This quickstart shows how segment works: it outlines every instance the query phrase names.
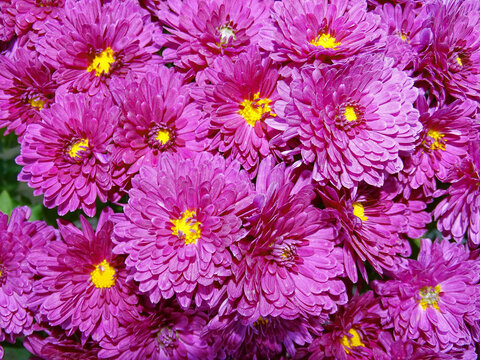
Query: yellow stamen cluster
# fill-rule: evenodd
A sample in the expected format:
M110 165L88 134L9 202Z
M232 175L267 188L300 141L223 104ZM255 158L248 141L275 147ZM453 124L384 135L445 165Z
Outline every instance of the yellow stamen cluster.
M437 150L439 149L444 151L446 147L445 142L447 141L443 139L445 135L435 130L433 130L429 129L427 135L429 137L434 140L430 147L433 150Z
M269 113L270 116L277 116L273 112L270 106L271 100L267 98L261 99L259 91L253 95L253 100L246 99L240 104L240 108L239 113L245 120L250 126L254 127L256 122L262 119L265 114Z
M346 335L345 335L341 338L340 342L342 346L343 346L346 353L348 354L351 352L347 349L351 349L353 347L359 347L357 346L365 347L365 344L362 342L359 333L354 329L352 328L347 332L353 336L350 337Z
M357 202L353 203L353 214L357 217L364 221L368 220L368 218L364 213L364 207L360 202Z
M196 220L196 215L195 211L186 210L179 219L170 219L173 225L171 229L173 235L177 236L185 241L185 244L195 244L197 240L201 237L201 223Z
M42 110L45 105L45 101L38 99L33 98L29 100L29 103L30 105L38 110Z
M463 63L460 57L458 55L456 58L457 63L459 66L463 66Z
M260 316L254 323L254 326L257 327L261 326L262 325L267 325L269 321L268 319L265 319Z
M75 158L80 157L80 153L85 150L89 147L89 143L88 139L82 139L70 145L67 151L68 155L72 158Z
M103 74L109 74L111 66L115 61L114 54L113 50L109 47L108 47L99 54L97 54L88 67L87 70L89 72L95 71L95 76L100 76Z
M155 139L162 145L167 143L170 139L170 134L168 130L164 130L162 129L160 130L159 130Z
M344 115L347 121L352 122L352 121L356 121L358 118L358 117L355 111L355 108L351 106L347 106L345 109Z
M94 270L90 273L92 283L94 284L96 288L109 288L115 285L116 278L115 275L115 269L104 259L100 264L96 265Z
M310 41L310 45L311 44L317 47L320 46L324 48L329 49L337 50L337 47L341 45L341 42L336 42L336 39L329 34L328 33L324 33L319 35L315 38Z
M439 311L440 311L439 307L438 306L439 295L441 291L441 289L440 285L436 285L433 289L431 286L426 286L421 288L419 291L420 298L421 298L419 303L422 309L425 310L430 306Z
M224 45L228 43L231 38L234 40L236 40L235 30L230 26L228 25L224 25L218 29L221 37L219 46L220 45Z

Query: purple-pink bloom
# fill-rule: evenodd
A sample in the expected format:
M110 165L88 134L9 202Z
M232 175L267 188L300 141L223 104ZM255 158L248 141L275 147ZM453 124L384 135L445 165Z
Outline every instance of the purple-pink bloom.
M381 297L381 302L388 315L385 319L386 327L393 327L395 338L404 341L411 339L417 341L420 345L425 344L436 350L448 351L456 345L461 346L468 346L474 342L468 326L480 320L480 313L476 307L480 294L480 263L478 259L470 254L464 245L452 243L445 241L432 243L430 239L422 239L421 249L417 260L409 260L408 266L394 274L394 279L386 281L373 281L373 288Z
M11 0L0 0L0 42L7 42L11 40L14 35L15 21L15 10Z
M246 231L242 227L242 215L251 206L253 199L252 184L238 162L228 162L222 157L203 152L190 159L185 159L179 154L165 154L159 159L157 167L144 166L132 180L132 188L129 192L129 202L124 208L125 216L115 224L116 245L115 253L128 255L126 263L132 272L131 278L139 282L140 291L148 294L153 303L175 296L182 308L187 309L193 300L198 307L204 303L211 307L215 306L226 279L232 275L230 246L244 236Z
M58 19L51 19L44 24L45 34L39 38L36 48L46 62L50 63L56 70L53 78L60 84L65 84L69 91L88 92L89 96L100 92L107 95L110 81L114 78L124 78L128 73L143 74L153 64L159 61L160 57L155 54L160 48L152 42L158 30L150 20L150 14L139 6L135 0L115 0L106 2L102 5L100 0L87 0L79 2L72 0L65 0L65 11L60 13Z
M104 203L107 199L107 195L112 185L109 160L106 151L119 116L119 110L110 99L99 96L93 97L88 97L84 94L57 94L55 103L48 109L43 109L40 114L42 122L30 125L24 136L20 155L16 160L18 164L23 166L18 179L25 182L33 189L35 195L44 194L44 205L48 208L58 207L58 214L62 215L80 208L89 216L95 216L97 196Z
M39 32L43 35L43 24L46 20L56 18L62 10L66 0L11 0L15 8L15 33L20 36L31 30Z
M78 330L81 332L83 343L90 337L97 342L106 337L114 337L118 336L120 326L125 324L138 315L136 290L133 284L127 281L127 272L124 262L124 257L114 254L112 239L113 225L111 218L113 211L107 207L101 214L95 231L84 217L80 215L81 230L65 220L57 220L61 239L47 243L45 247L31 252L28 259L35 268L39 277L34 286L34 293L31 300L32 306L38 306L37 320L46 322L52 326L61 326L68 337Z
M6 127L5 134L15 131L16 135L22 137L27 126L32 123L40 122L40 112L47 108L53 103L55 95L56 85L52 78L53 69L39 61L35 52L26 50L22 48L18 48L11 57L0 56L0 127Z
M412 106L417 97L417 91L413 86L413 80L405 73L392 67L393 59L371 56L358 56L353 60L338 67L326 66L318 62L299 71L293 70L291 85L282 84L278 88L284 103L278 106L277 118L268 120L269 125L283 132L284 142L297 138L300 142L294 151L300 154L305 164L313 164L313 179L322 183L330 182L337 188L343 187L350 188L356 187L362 181L374 186L381 186L386 175L399 172L404 167L399 154L411 152L414 148L416 139L421 129L418 111Z

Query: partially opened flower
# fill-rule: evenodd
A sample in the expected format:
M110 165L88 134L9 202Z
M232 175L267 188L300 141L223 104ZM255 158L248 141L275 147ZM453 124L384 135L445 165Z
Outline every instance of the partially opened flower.
M112 240L113 224L110 218L113 211L107 208L101 214L95 232L84 216L80 217L82 230L63 220L57 220L62 239L48 243L44 248L31 253L29 260L40 277L34 285L34 295L31 300L33 306L38 306L37 320L43 320L52 326L61 326L68 337L79 329L84 343L89 337L98 342L106 336L113 337L118 336L120 326L125 324L138 315L137 298L133 284L126 281L127 275L123 257L112 253L113 245Z
M119 114L119 109L113 105L109 98L99 97L88 97L83 94L64 94L56 96L56 103L40 112L43 121L29 126L22 142L21 155L16 159L17 163L23 166L18 179L26 182L34 189L34 195L44 194L44 205L49 208L58 207L58 215L64 215L68 212L81 208L89 216L95 216L97 196L104 203L107 199L107 194L112 185L109 162L106 150L117 122Z
M47 108L54 102L55 90L57 86L52 78L53 69L39 61L35 52L26 50L22 48L18 48L13 55L9 58L5 56L0 56L0 127L6 127L5 134L7 134L14 131L20 138L24 133L26 128L29 124L40 122L40 112Z
M231 267L232 259L229 247L246 234L242 226L242 214L251 206L253 199L253 189L250 181L238 162L226 162L222 156L214 156L209 153L199 153L191 159L185 159L179 154L166 154L159 159L156 167L144 166L132 180L132 188L129 192L129 200L124 209L125 217L117 222L115 227L116 243L115 253L128 255L126 263L131 270L133 279L139 282L140 291L148 294L152 303L158 303L162 298L167 299L175 296L182 308L187 309L193 300L197 306L204 303L212 307L216 304L225 281L232 273Z
M160 49L152 43L157 29L150 19L150 14L139 6L135 0L117 0L106 2L102 5L100 0L87 0L80 2L72 0L65 0L65 11L60 14L58 20L50 20L44 24L45 35L40 37L36 45L39 52L56 70L53 78L60 84L65 84L70 91L87 92L90 96L100 92L104 94L108 93L109 83L112 78L124 78L127 73L140 74L144 73L157 59L155 53Z
M313 164L313 178L322 183L330 182L337 188L343 187L350 188L356 187L362 181L375 186L381 186L387 174L397 173L404 167L399 154L412 151L415 145L415 141L422 127L418 119L419 113L412 105L417 97L417 90L413 86L413 80L407 74L392 67L392 59L370 55L357 57L337 68L316 63L313 67L307 67L293 73L293 80L288 88L284 83L279 89L285 106L282 115L268 121L270 126L284 131L283 138L285 142L291 139L298 139L299 143L295 151L300 153L305 164Z
M382 305L388 313L388 325L393 328L395 337L403 341L416 340L420 345L425 344L436 350L449 350L456 346L469 346L473 341L468 326L480 320L480 314L476 307L480 294L480 263L477 258L471 256L463 245L443 241L439 243L433 243L428 239L422 239L421 249L417 260L409 260L408 267L396 273L394 279L383 282L377 280L372 284L375 290L381 297Z

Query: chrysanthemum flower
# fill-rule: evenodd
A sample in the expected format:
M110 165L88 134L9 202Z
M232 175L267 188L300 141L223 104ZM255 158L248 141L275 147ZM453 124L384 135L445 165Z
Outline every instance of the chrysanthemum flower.
M389 350L389 357L380 360L406 360L404 359L413 360L478 360L474 345L469 345L461 347L454 345L452 349L448 351L443 351L435 350L431 347L425 344L419 344L412 340L408 340L404 341L396 341L391 344Z
M290 173L286 172L284 163L273 168L271 158L261 163L256 182L257 190L264 198L260 214L251 220L248 235L238 245L238 260L233 263L233 276L227 286L229 300L240 315L255 322L259 317L282 317L286 319L294 319L300 315L309 316L321 316L336 311L338 304L344 304L347 300L345 285L338 277L344 275L342 250L334 247L336 238L336 229L330 225L331 221L327 214L310 204L314 196L313 186L296 187L289 177Z
M59 13L65 4L65 0L13 0L12 2L15 8L15 31L17 35L22 35L33 28L36 32L43 27L43 22L49 19L57 18Z
M420 120L424 128L417 142L417 146L413 154L404 158L405 168L402 173L408 178L408 185L415 190L423 185L425 193L431 195L436 188L435 179L437 178L442 181L448 181L447 177L451 171L467 153L469 142L477 137L477 130L475 126L474 114L476 113L477 104L471 101L464 101L458 100L447 105L429 109L424 96L419 96L416 107L420 112Z
M112 104L111 100L99 96L90 98L83 94L57 95L56 102L48 109L43 109L40 114L43 121L29 126L26 132L22 143L21 154L16 160L18 164L23 166L18 179L27 182L36 195L44 194L44 205L49 208L57 206L59 215L82 208L88 216L94 216L96 211L96 201L97 197L104 203L107 199L107 194L112 185L110 170L106 149L116 125L119 115L119 109Z
M209 136L213 138L208 149L220 151L224 156L239 160L244 168L250 173L251 177L255 177L260 159L268 156L271 152L269 141L276 131L268 126L265 121L268 118L277 116L275 112L275 103L278 98L276 84L279 76L278 72L269 59L263 59L256 47L251 47L234 62L227 56L216 59L213 63L204 73L206 83L203 87L202 97L198 100L204 103L204 109L210 116Z
M108 148L112 156L113 177L116 184L122 188L129 187L131 177L136 174L143 165L154 165L162 154L168 152L180 152L185 155L203 150L205 146L204 141L206 134L207 121L203 121L203 116L199 105L193 101L190 95L192 86L183 84L184 77L163 66L151 68L137 83L131 75L119 82L113 82L111 87L117 101L121 106L123 114L113 136L113 144Z
M49 240L55 238L55 231L44 223L40 221L28 222L31 212L28 207L20 207L14 209L9 219L7 215L0 212L0 333L2 337L6 334L11 336L20 335L26 335L32 332L33 314L27 309L30 305L29 300L34 282L34 274L26 259L29 252L42 247Z
M467 325L479 321L480 313L476 307L480 294L480 262L469 254L463 245L447 242L433 243L428 239L422 239L421 249L417 260L409 260L408 267L396 273L394 279L384 282L376 281L372 284L375 290L381 297L382 306L387 310L396 338L405 341L410 339L415 340L421 345L426 344L436 350L450 350L454 345L461 346L472 344L472 337Z
M466 234L470 245L475 247L480 244L480 142L477 140L471 144L468 152L468 156L460 161L460 165L449 173L449 180L453 183L445 190L437 195L448 195L438 204L433 213L437 223L438 229L447 235L451 234L454 239L458 242L462 241Z
M409 256L411 251L408 240L400 235L408 230L407 205L393 201L388 191L383 190L369 186L362 185L357 191L352 192L344 190L339 192L331 187L326 187L320 190L325 207L335 209L342 227L339 236L343 242L343 246L345 266L348 277L354 282L358 281L357 267L364 279L368 279L364 262L368 261L378 273L383 274L384 270L391 271L396 271L405 260L400 256Z
M14 35L15 21L15 12L14 7L11 0L0 0L0 42L9 42Z
M181 360L200 359L210 360L215 358L215 354L204 339L200 335L206 324L208 318L205 313L188 310L180 310L176 308L163 305L148 317L131 321L127 326L123 327L115 338L105 338L101 343L102 349L99 353L99 358L104 359L133 360L132 359L145 360L176 359Z
M148 293L152 302L157 303L163 298L168 299L175 295L180 305L185 309L189 307L193 297L197 306L205 302L208 306L214 306L221 287L226 279L231 275L232 256L229 251L229 246L238 241L245 233L240 216L253 202L252 186L245 172L241 171L239 162L226 162L222 156L214 156L208 153L199 153L192 159L183 159L180 154L166 154L160 158L157 167L144 166L132 180L132 188L129 192L129 200L124 209L125 218L116 224L115 231L117 240L116 253L129 254L125 264L133 270L132 278L140 283L139 290Z
M303 162L307 164L313 163L313 179L323 183L329 181L338 188L342 187L351 188L357 186L362 180L373 186L382 186L386 174L398 173L403 167L400 154L414 149L416 138L422 127L418 119L418 111L413 108L413 104L417 97L417 92L413 85L413 80L403 72L391 67L393 59L388 58L384 59L374 56L361 56L343 65L338 69L318 64L293 73L294 78L289 87L283 86L278 87L281 97L287 103L283 113L274 119L269 119L268 124L280 130L284 130L283 139L287 141L293 138L299 138L299 144L296 150L301 154Z
M109 80L117 77L124 78L129 73L144 73L156 60L156 52L160 49L152 43L158 29L150 22L150 14L139 6L135 0L113 0L101 5L101 0L87 0L79 2L72 0L65 0L65 11L58 15L60 19L47 21L44 26L46 34L38 40L37 49L43 56L56 70L53 78L60 84L66 84L69 90L83 92L93 95L99 92L108 93Z
M372 52L384 45L383 32L379 27L380 19L378 15L367 12L367 6L365 0L338 0L333 2L328 0L285 0L275 2L273 9L273 15L274 23L262 30L261 46L271 52L271 56L276 62L291 61L301 64L312 59L343 59L350 58L361 52Z
M250 45L257 45L260 39L260 29L268 22L272 0L206 0L172 1L166 1L170 8L166 11L161 11L157 14L161 22L166 24L163 44L166 48L162 54L165 62L172 62L182 71L187 73L187 77L191 77L211 64L214 58L223 55L235 57L242 53Z
M387 359L387 353L389 349L385 348L384 338L388 339L391 335L384 331L382 325L382 318L381 314L385 311L381 309L378 299L374 295L371 290L361 295L356 294L350 301L333 316L333 320L329 323L324 325L324 330L313 342L309 347L312 354L310 360L340 360Z
M63 220L58 220L59 231L63 240L49 242L43 249L30 253L29 262L35 267L40 279L34 284L34 295L31 301L33 306L39 306L38 320L45 320L52 326L61 326L69 336L78 330L82 333L82 340L85 341L91 336L93 340L99 341L106 336L114 337L118 336L119 326L125 324L138 314L136 306L137 300L132 283L126 282L127 272L124 263L124 257L116 255L112 252L113 245L112 240L113 224L110 218L113 212L108 208L101 213L96 232L84 217L80 216L83 231Z
M5 56L0 56L0 127L7 127L5 134L15 131L18 136L22 136L28 124L40 122L40 112L47 108L53 103L55 93L56 85L52 78L52 69L39 61L35 52L31 52L21 48L18 48L10 59Z

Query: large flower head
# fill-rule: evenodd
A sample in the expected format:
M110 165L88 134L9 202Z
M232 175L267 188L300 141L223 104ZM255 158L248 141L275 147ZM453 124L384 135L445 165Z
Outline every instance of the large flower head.
M375 51L382 45L383 30L379 28L380 18L372 13L367 13L367 6L365 0L340 0L336 1L322 0L286 0L274 3L273 10L274 25L267 26L262 32L263 38L260 45L272 52L271 56L274 60L283 62L288 60L301 64L312 59L344 59L349 58L359 53Z
M184 84L184 77L163 66L157 66L148 71L145 76L136 81L130 75L124 80L112 84L116 98L123 111L119 124L113 136L113 144L109 147L109 151L112 155L112 162L114 182L122 188L129 187L131 177L135 175L143 165L154 165L164 153L179 152L186 155L203 150L205 146L204 142L207 125L203 118L199 105L193 101L190 95L192 86Z
M330 225L332 221L327 214L314 207L311 202L315 194L311 185L297 186L292 182L283 163L273 168L271 157L262 163L256 180L257 192L264 196L260 214L250 220L248 235L238 245L238 261L234 262L233 277L228 284L227 291L229 300L240 315L252 321L269 316L294 319L300 315L309 316L321 316L336 311L338 304L344 304L347 300L345 285L338 277L344 274L341 249L334 247L336 238L336 229Z
M204 102L204 109L210 116L209 136L213 138L208 149L220 151L224 156L239 160L244 168L254 177L257 171L260 159L269 155L272 151L269 141L276 131L266 124L266 119L276 116L275 111L275 103L278 98L276 84L279 76L278 72L269 59L263 59L256 47L251 47L234 62L231 58L225 56L217 59L213 63L204 73L206 83L203 87L204 97L198 100Z
M214 58L223 55L235 57L242 53L249 46L258 44L260 37L260 30L269 20L269 15L273 0L190 0L188 1L168 1L169 9L158 13L160 20L166 24L163 44L166 48L162 54L165 62L172 62L182 71L187 72L188 77L193 76L211 64Z
M46 242L57 237L54 229L39 221L28 222L31 212L28 207L14 208L10 217L0 212L0 338L6 334L11 336L26 335L32 332L33 315L28 309L31 305L29 299L31 295L34 282L34 272L26 260L29 252L43 247Z
M14 35L15 21L15 12L14 7L11 0L0 0L0 42L7 42L11 40Z
M134 359L151 360L176 359L181 360L200 359L211 360L215 359L215 354L208 345L205 339L201 337L201 333L207 323L207 317L205 313L191 310L183 310L167 305L163 305L159 308L155 309L155 313L147 317L131 321L127 326L123 327L115 338L106 338L101 343L102 349L99 353L99 358L104 359L130 360Z
M137 299L133 285L126 281L127 275L123 257L112 253L113 245L112 240L113 224L110 218L113 211L107 208L101 214L95 232L85 218L81 215L82 230L63 220L57 220L62 239L50 242L42 249L32 252L29 257L29 262L35 267L40 279L35 283L32 305L39 307L38 320L45 320L50 326L61 326L69 336L79 329L84 341L90 337L97 342L106 336L117 337L119 327L139 314L136 307Z
M193 159L183 159L180 154L166 154L160 158L157 167L144 166L132 180L132 188L129 192L129 203L124 207L125 218L116 224L115 229L117 240L116 253L129 254L126 262L133 272L132 278L140 283L139 290L148 293L152 302L157 303L163 298L170 298L175 295L182 308L188 308L193 297L197 306L205 303L212 306L216 303L220 287L231 274L232 257L228 248L244 235L241 214L253 203L252 187L246 173L241 170L238 162L226 162L222 156L214 156L208 153L199 153Z
M117 0L106 2L102 5L100 0L87 0L79 2L72 0L65 0L65 11L60 14L58 20L48 21L45 25L45 35L41 36L37 44L37 49L46 61L52 64L56 71L53 78L60 84L66 84L69 90L88 93L93 95L99 92L107 93L110 80L117 77L124 78L127 73L144 73L149 66L156 61L154 55L159 49L153 45L153 38L158 30L150 20L150 14L144 10L133 0Z
M56 18L62 10L66 0L13 0L12 2L15 8L15 31L17 35L23 35L28 31L32 29L35 31L43 33L43 24L46 20Z
M326 67L318 64L293 73L293 79L288 90L280 93L286 104L283 114L268 122L272 127L284 130L283 138L287 141L297 137L300 141L296 150L301 154L303 162L307 164L313 163L313 179L323 183L329 181L338 188L342 187L351 188L357 186L361 180L375 186L382 186L386 174L396 173L404 167L399 155L404 152L413 150L416 138L421 129L418 111L413 108L413 104L417 97L417 92L413 85L413 80L403 72L391 67L393 59L388 58L382 59L374 55L358 57L339 67Z
M471 247L477 247L480 243L480 208L479 204L480 200L480 141L476 140L469 146L468 156L461 160L459 165L450 172L448 179L452 184L445 190L440 193L448 195L437 205L433 213L437 223L438 229L445 233L445 235L451 235L457 242L461 242L466 234Z
M15 131L18 136L22 136L27 126L32 123L40 122L40 112L49 107L54 101L56 85L52 78L53 69L39 61L35 52L28 51L22 48L18 48L10 59L5 56L0 56L0 127L7 127L5 134Z
M372 284L375 290L381 297L382 306L388 311L389 324L394 330L395 337L403 341L416 340L420 344L426 344L436 350L451 350L454 345L463 346L472 344L472 336L467 326L479 321L480 313L476 307L480 294L480 262L475 257L471 256L463 245L443 241L439 243L433 243L428 239L422 239L421 249L417 260L409 260L409 266L395 274L394 279L383 282L376 281Z
M107 194L112 185L110 170L106 149L109 143L119 115L119 109L107 98L99 96L90 98L83 94L57 95L55 104L41 112L42 122L29 126L22 142L21 154L16 160L18 164L23 166L18 178L34 189L34 195L44 194L44 205L49 208L58 207L58 213L62 215L80 208L89 216L94 216L96 211L96 201L97 197L104 203L107 199Z

